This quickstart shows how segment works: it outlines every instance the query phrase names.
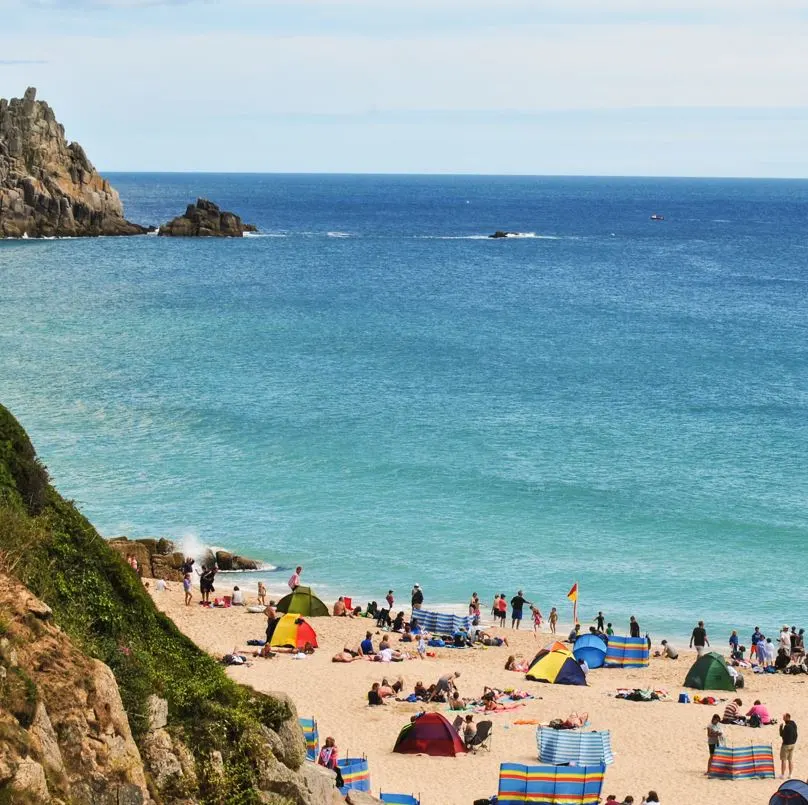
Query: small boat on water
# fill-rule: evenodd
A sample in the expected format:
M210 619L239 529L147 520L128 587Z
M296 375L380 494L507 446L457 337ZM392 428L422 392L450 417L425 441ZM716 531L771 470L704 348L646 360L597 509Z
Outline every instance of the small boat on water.
M657 214L655 213L650 216L650 219L654 221L663 221L665 220L663 215Z

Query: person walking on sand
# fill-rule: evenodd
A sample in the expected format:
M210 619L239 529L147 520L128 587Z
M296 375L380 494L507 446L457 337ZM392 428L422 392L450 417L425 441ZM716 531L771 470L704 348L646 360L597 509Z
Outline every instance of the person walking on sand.
M257 599L258 603L262 606L266 606L266 595L267 591L266 587L263 582L259 580L257 590Z
M706 647L710 647L710 644L703 621L699 621L696 627L694 627L691 637L689 647L692 648L695 646L697 652L697 656L701 657L705 653Z
M721 716L718 714L714 714L710 722L707 726L707 734L709 755L706 775L709 773L711 761L715 751L715 747L723 744L724 740L724 732L721 723Z
M787 767L789 777L793 777L793 755L798 736L796 723L788 712L783 715L783 723L780 725L779 732L782 742L780 751L781 767L781 778L785 776Z
M515 596L511 599L512 617L512 623L511 628L519 629L521 623L523 612L523 608L525 604L533 605L523 597L523 590L519 590Z
M550 629L551 634L556 634L556 628L558 620L558 615L556 607L552 607L548 617L548 621Z
M533 619L533 630L535 634L540 630L542 622L543 617L541 612L535 604L530 607Z
M303 571L303 566L297 566L294 572L288 581L288 586L293 593L300 585L301 581L301 575Z
M596 624L597 632L604 632L605 622L605 617L602 611L599 611L597 615L593 620Z
M630 618L630 636L633 638L639 638L641 635L640 625L633 614Z

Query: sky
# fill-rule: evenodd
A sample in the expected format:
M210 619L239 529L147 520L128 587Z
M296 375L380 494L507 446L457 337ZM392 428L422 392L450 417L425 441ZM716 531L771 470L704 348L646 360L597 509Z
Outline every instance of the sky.
M19 97L30 84L53 106L70 139L80 142L96 166L105 171L235 171L808 177L808 0L0 0L0 97Z

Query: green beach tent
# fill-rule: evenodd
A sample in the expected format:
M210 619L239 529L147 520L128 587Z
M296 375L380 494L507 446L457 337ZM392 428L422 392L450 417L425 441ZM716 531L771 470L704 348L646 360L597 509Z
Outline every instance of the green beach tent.
M703 690L718 690L735 691L734 681L728 670L724 658L717 653L711 652L698 658L689 671L683 684L687 687Z
M329 612L326 606L312 591L310 587L298 586L295 590L281 599L277 605L277 611L289 614L297 614L309 617L328 616Z

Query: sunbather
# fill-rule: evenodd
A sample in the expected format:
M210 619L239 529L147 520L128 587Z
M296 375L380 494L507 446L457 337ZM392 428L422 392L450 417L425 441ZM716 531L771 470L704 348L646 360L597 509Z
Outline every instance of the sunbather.
M505 670L526 673L529 669L529 663L523 660L518 660L514 655L510 655L507 659L505 665Z

